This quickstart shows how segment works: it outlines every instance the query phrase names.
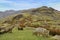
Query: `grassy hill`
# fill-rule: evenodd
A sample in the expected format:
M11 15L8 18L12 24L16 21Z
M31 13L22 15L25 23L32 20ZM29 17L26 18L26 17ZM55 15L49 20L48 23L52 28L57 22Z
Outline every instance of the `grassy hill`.
M33 22L31 23L29 24L33 25L34 25L36 24L32 24L35 23L38 25L48 24L52 26L52 25L56 27L57 26L55 25L60 26L59 23L60 25L59 21L60 23L60 17L59 19L60 15L60 11L56 10L55 9L50 7L43 6L41 7L32 9L24 10L23 9L22 14L19 14L15 16L16 18L15 19L19 20L21 18L23 18L26 22L28 26L29 23L28 22ZM23 16L18 16L21 15ZM39 24L37 24L38 22ZM13 18L14 18L14 17L13 16ZM18 19L17 19L17 18L18 18Z
M41 22L39 24L39 25L42 24L43 25L45 23L55 26L57 25L60 26L59 23L60 25L59 21L60 23L60 11L54 9L50 7L42 6L42 7L31 9L19 11L16 12L16 14L11 15L7 17L3 18L0 20L1 22L0 23L4 22L5 21L12 20L12 21L16 20L14 21L18 20L19 22L20 18L21 18L25 20L26 22L24 23L26 23L30 22L30 20L33 24L35 20L36 21ZM17 13L21 12L20 13L20 14ZM10 11L9 10L9 12L10 12ZM22 16L21 17L21 15L22 15ZM22 19L22 21L23 21L23 20ZM39 20L40 20L41 21L39 21ZM30 24L31 24L32 23L30 23ZM28 25L29 24L27 24L27 25Z
M17 11L16 14L11 15L7 17L0 19L0 26L6 23L11 24L22 24L22 26L29 27L36 27L46 25L46 24L52 27L59 27L60 29L60 11L54 9L50 7L42 6L42 7L31 9L26 10L22 10L20 14L20 11ZM1 35L0 36L0 40L54 40L50 38L40 37L34 36L32 32L34 30L29 30L25 28L23 31L18 31L17 29L13 29L13 33L8 33Z

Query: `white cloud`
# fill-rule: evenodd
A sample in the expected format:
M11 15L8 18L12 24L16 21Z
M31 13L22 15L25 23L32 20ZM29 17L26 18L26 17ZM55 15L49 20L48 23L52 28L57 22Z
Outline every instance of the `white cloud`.
M55 9L60 11L60 3L59 2L57 3L51 3L47 5Z
M31 2L21 1L19 2L6 0L0 0L0 3L3 3L0 5L0 9L4 9L2 8L7 9L25 9L37 7L44 6L46 6L42 4L44 3L38 2L32 2L34 0L28 0L31 1ZM46 5L54 8L58 10L60 10L60 3L50 3L46 4ZM8 4L7 6L3 6L2 4ZM9 7L7 8L8 5L12 7ZM18 0L18 1L19 1L20 0Z

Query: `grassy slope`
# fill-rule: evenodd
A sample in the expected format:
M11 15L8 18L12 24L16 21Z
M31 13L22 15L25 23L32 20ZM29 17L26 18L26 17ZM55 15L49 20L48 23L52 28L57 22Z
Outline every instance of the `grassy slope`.
M38 37L32 34L32 30L25 29L22 31L18 31L16 28L15 30L14 28L13 33L8 33L1 35L0 36L0 40L53 40L51 39L42 37Z

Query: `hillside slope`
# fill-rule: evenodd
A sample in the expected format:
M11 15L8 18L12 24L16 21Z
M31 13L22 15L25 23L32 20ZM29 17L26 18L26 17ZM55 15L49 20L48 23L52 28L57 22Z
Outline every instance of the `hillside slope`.
M52 25L53 23L54 26L59 25L60 25L59 21L60 23L60 11L54 9L50 7L42 6L42 7L31 9L19 11L15 11L15 13L13 15L6 18L5 17L6 20L4 21L8 21L8 19L12 20L12 21L16 20L14 21L18 21L22 20L23 23L27 23L28 26L29 24L29 22L33 22L31 23L33 24L30 23L31 24L30 27L31 25L34 24L35 25L36 24L37 25L41 25L45 23L48 23ZM14 17L14 15L15 15L15 16ZM20 18L21 18L21 19L20 20ZM3 20L4 20L4 19L3 18Z

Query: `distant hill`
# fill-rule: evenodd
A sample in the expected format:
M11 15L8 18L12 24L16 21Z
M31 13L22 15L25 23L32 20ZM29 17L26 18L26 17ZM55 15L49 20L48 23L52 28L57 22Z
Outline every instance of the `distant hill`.
M9 15L18 14L21 12L19 11L11 10L8 10L4 11L0 11L0 18L3 18L9 16Z

